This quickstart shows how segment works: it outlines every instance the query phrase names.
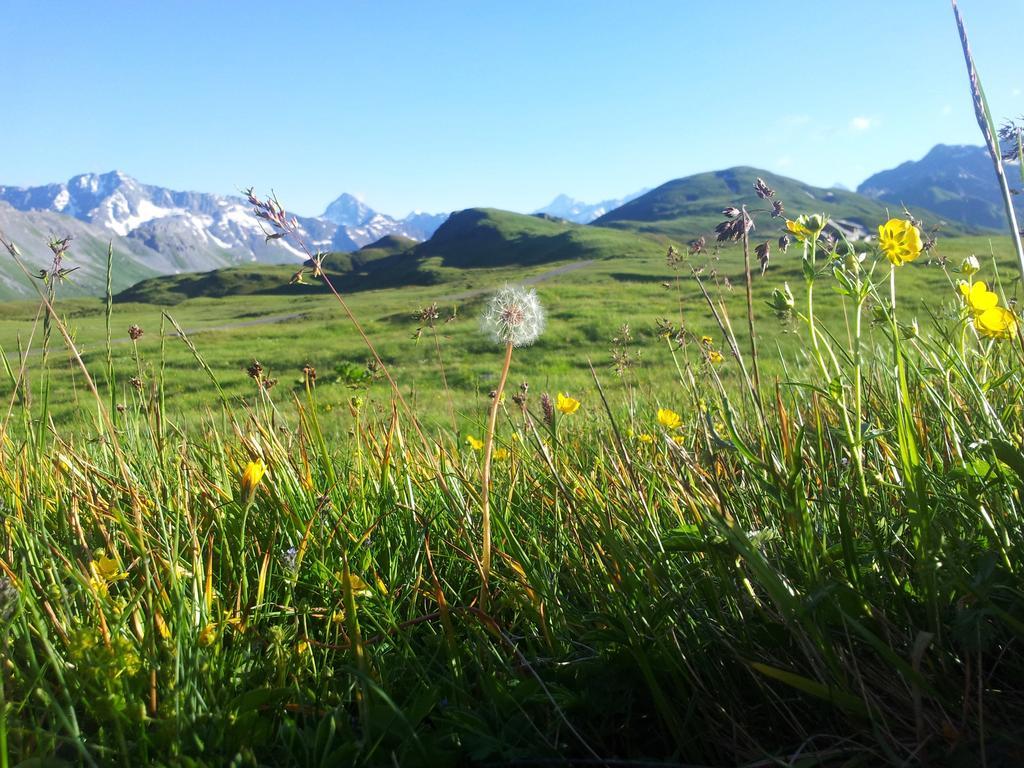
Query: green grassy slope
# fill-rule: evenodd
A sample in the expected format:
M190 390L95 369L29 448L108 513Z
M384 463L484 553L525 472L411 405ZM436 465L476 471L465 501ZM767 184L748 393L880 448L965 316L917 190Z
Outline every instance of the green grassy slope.
M330 254L324 261L324 268L338 289L349 292L408 286L445 284L458 279L458 274L465 269L486 269L534 266L584 260L663 255L665 242L631 232L574 224L560 220L490 209L470 209L453 214L428 242L418 244L405 238L387 237L352 254ZM118 295L118 301L173 305L189 298L266 294L298 295L325 292L318 280L308 276L309 285L288 284L296 269L288 266L248 265L202 273L165 276L143 281Z
M706 235L722 219L721 210L727 206L745 204L752 210L770 207L755 194L752 185L755 178L762 177L785 204L787 216L803 212L826 211L834 220L850 222L871 232L892 213L899 213L898 207L889 206L853 192L815 187L802 182L755 168L742 166L672 180L595 220L594 225L624 229L645 233L658 233L682 239ZM953 234L968 234L981 232L958 224L945 224L942 231ZM914 213L925 220L926 225L934 225L940 217L923 210Z

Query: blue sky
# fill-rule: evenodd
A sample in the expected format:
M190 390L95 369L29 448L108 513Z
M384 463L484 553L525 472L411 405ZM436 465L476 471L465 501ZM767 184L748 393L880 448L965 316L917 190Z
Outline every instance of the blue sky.
M145 182L180 189L233 193L246 186L275 190L289 210L314 216L342 191L358 194L376 209L401 216L413 209L445 211L480 205L527 211L543 206L558 192L594 202L698 172L747 163L827 187L837 181L853 187L871 173L923 155L935 143L980 143L950 5L942 0L661 2L509 0L279 2L198 0L150 2L8 0L4 5L0 184L29 185L64 180L79 172L120 169ZM1024 114L1019 46L1024 2L961 1L990 105L997 120Z

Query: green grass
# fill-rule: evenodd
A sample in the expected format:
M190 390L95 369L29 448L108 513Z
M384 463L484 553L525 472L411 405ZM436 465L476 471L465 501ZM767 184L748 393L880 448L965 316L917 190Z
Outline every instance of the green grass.
M387 397L386 381L369 382L356 375L370 355L331 297L321 292L295 295L262 294L186 299L165 306L118 302L113 305L114 359L119 401L130 400L128 378L138 373L133 347L127 343L127 326L138 323L146 332L138 346L145 382L151 386L163 371L168 410L183 421L192 421L211 401L212 383L180 339L165 338L162 363L160 331L164 309L190 334L230 400L239 402L255 393L244 368L256 358L278 379L279 392L301 392L303 367L307 362L318 368L321 408L339 408L353 396ZM624 323L629 325L641 357L638 369L651 398L672 396L668 385L674 370L657 337L658 319L684 324L693 336L711 335L720 349L724 340L686 266L673 271L665 263L664 246L656 243L643 251L619 255L613 244L582 267L554 275L535 286L548 309L548 330L537 345L523 351L512 375L527 379L537 390L572 391L592 401L596 395L589 369L590 363L605 376L611 373L611 343ZM460 423L478 423L487 392L495 385L494 354L477 328L485 295L507 282L529 280L582 262L560 261L532 266L466 270L438 266L445 281L434 285L358 291L345 296L425 422L448 423L449 396ZM784 364L799 369L806 364L806 346L795 324L776 321L767 305L772 290L788 281L795 292L802 282L798 255L792 248L788 254L776 253L766 276L755 279L755 303L766 376L786 379ZM925 322L931 312L953 307L956 297L938 262L921 262L898 274L906 310ZM704 279L712 295L725 301L741 346L745 347L741 255L735 246L715 256L696 256L691 263L704 268ZM98 365L105 360L105 321L102 301L74 300L59 305L88 364ZM50 411L60 422L78 411L82 399L74 384L78 376L66 353L56 353L49 395ZM7 304L0 311L0 345L16 367L17 345L27 343L39 307L28 302ZM1012 254L1006 241L983 238L940 238L935 255L957 266L964 255L994 251L1003 270L1012 269ZM455 311L456 320L436 326L437 346L430 328L416 338L417 309L437 301L444 319ZM833 327L844 327L838 294L819 290L819 310ZM721 375L735 382L738 366L728 360ZM450 391L445 391L438 365L439 349ZM290 269L279 272L277 287L287 286ZM166 333L174 330L163 320Z
M473 270L455 266L471 249L415 253L418 269L435 270L437 284L346 291L345 297L397 382L397 389L364 373L368 351L331 296L266 293L113 306L112 378L106 372L106 321L102 302L59 299L55 307L99 389L95 398L53 329L45 359L36 304L0 307L0 341L11 365L0 445L0 654L0 766L38 759L58 764L269 765L654 764L959 765L1012 766L1021 753L1024 515L1024 359L1016 342L985 342L974 336L943 264L977 252L989 283L999 269L1005 303L1019 293L1007 242L982 238L941 239L933 256L897 269L898 312L887 310L888 262L872 253L857 279L873 281L859 336L855 303L818 256L814 298L819 356L800 317L779 320L766 305L773 289L788 281L800 316L809 313L799 246L777 256L753 290L763 384L757 406L740 370L750 368L740 252L733 247L670 267L662 244L619 232L488 214L467 225L485 242L492 222L531 241L584 237L587 256L554 261L509 247L506 260ZM477 318L495 286L543 278L536 286L550 321L537 344L514 352L508 398L500 409L491 502L495 555L488 589L481 591L481 455L465 441L481 431L503 353L479 331ZM579 412L545 421L540 395L564 391L583 401ZM610 352L630 324L632 368L617 377ZM417 327L416 309L437 301L442 312L434 327ZM276 386L260 390L244 369L255 357ZM258 459L268 470L257 486L244 487L245 468ZM682 415L679 429L658 424L659 407ZM188 334L195 351L172 335L165 309ZM658 334L666 321L685 328L679 343ZM146 330L136 346L124 341L132 322ZM701 335L726 358L711 365ZM529 380L525 410L511 398ZM306 362L318 369L314 385L301 376ZM697 269L713 305L706 302L690 268ZM736 332L722 335L712 309Z

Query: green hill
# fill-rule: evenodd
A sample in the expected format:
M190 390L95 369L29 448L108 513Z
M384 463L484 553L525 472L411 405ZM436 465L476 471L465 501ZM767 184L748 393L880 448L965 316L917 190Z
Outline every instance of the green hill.
M250 264L205 272L158 276L138 282L115 296L115 301L173 305L190 298L204 297L217 298L242 295L305 295L327 292L326 287L308 272L302 283L292 283L299 265ZM352 253L330 253L323 259L323 268L337 286L352 290L387 287L405 284L423 284L431 279L429 275L418 274L414 260L406 256L417 241L398 236L387 236Z
M491 209L469 209L455 213L439 228L431 239L417 246L412 253L421 262L447 268L466 268L526 266L562 261L616 257L664 252L663 245L649 238L610 229L576 224L548 216L526 215Z
M796 180L751 167L742 166L723 170L699 174L670 181L595 220L594 225L687 239L709 234L722 219L721 211L728 206L745 204L751 211L770 207L755 194L752 184L757 177L764 179L784 203L786 216L794 217L802 213L827 212L834 221L847 224L846 229L855 231L859 228L871 233L890 214L897 215L900 209L853 192L815 187ZM947 223L942 226L947 233L963 234L977 232L961 224ZM929 225L940 222L941 217L925 210L914 210ZM767 223L767 217L758 217L764 227Z
M414 285L433 285L453 280L466 269L529 267L550 263L665 254L664 238L643 237L634 232L575 224L549 217L526 215L491 209L470 209L452 214L428 242L420 243L392 235L352 253L329 253L322 265L338 289L346 292ZM188 298L262 294L298 295L323 292L326 288L310 275L306 284L289 283L297 267L255 264L200 273L164 276L142 281L117 295L117 300L157 304L176 304Z

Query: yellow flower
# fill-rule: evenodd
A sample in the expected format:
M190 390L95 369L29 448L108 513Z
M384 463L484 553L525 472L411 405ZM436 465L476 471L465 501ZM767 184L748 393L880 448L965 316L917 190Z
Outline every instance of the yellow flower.
M679 414L669 409L659 408L657 414L657 420L660 425L670 430L679 428L682 423L681 418Z
M204 647L209 646L215 641L217 633L217 626L214 622L209 623L200 631L198 639L199 644Z
M824 228L828 220L825 216L816 214L811 216L803 215L799 216L796 220L786 220L786 227L789 233L793 235L796 240L803 243L807 240L815 240Z
M652 435L648 433L641 433L635 437L640 441L644 443L649 443L647 444L653 443L654 439Z
M961 294L971 314L976 315L997 307L998 303L998 297L996 293L988 290L987 285L983 280L970 284L962 281L957 284Z
M556 399L556 406L557 410L566 415L574 414L580 407L580 401L577 400L569 396L559 392Z
M372 593L372 589L369 584L358 575L351 572L348 577L348 585L354 596L363 596ZM335 574L344 585L344 578L341 573Z
M996 306L974 315L974 325L979 334L989 338L998 339L1010 339L1016 335L1018 323L1015 314L1007 309Z
M474 451L478 451L482 449L484 445L484 443L473 436L468 435L465 440L466 444Z
M510 455L508 450L504 448L499 448L494 451L493 456L494 459L500 461L507 459Z
M711 347L713 343L713 340L711 336L705 335L701 337L701 345L705 347Z
M671 438L674 443L679 446L683 445L685 441L684 436L676 435Z
M303 639L299 641L296 647L297 654L302 655L308 652L310 648L310 644L307 639Z
M120 570L118 563L115 559L108 556L101 549L94 552L94 558L89 565L92 575L89 584L98 596L105 597L109 592L109 585L126 578L128 574Z
M255 494L257 486L259 485L266 471L266 467L261 459L257 459L254 461L250 461L246 466L241 479L241 490L246 503L251 502Z
M715 365L721 364L724 360L724 356L719 351L715 350L711 350L708 354L708 358L709 362Z
M105 554L101 554L94 560L92 565L95 575L107 582L115 581L124 578L127 574L120 572L117 561L113 558L109 557Z
M922 251L923 244L919 230L912 223L903 219L894 218L879 227L879 244L882 251L893 265L898 266L916 259Z

